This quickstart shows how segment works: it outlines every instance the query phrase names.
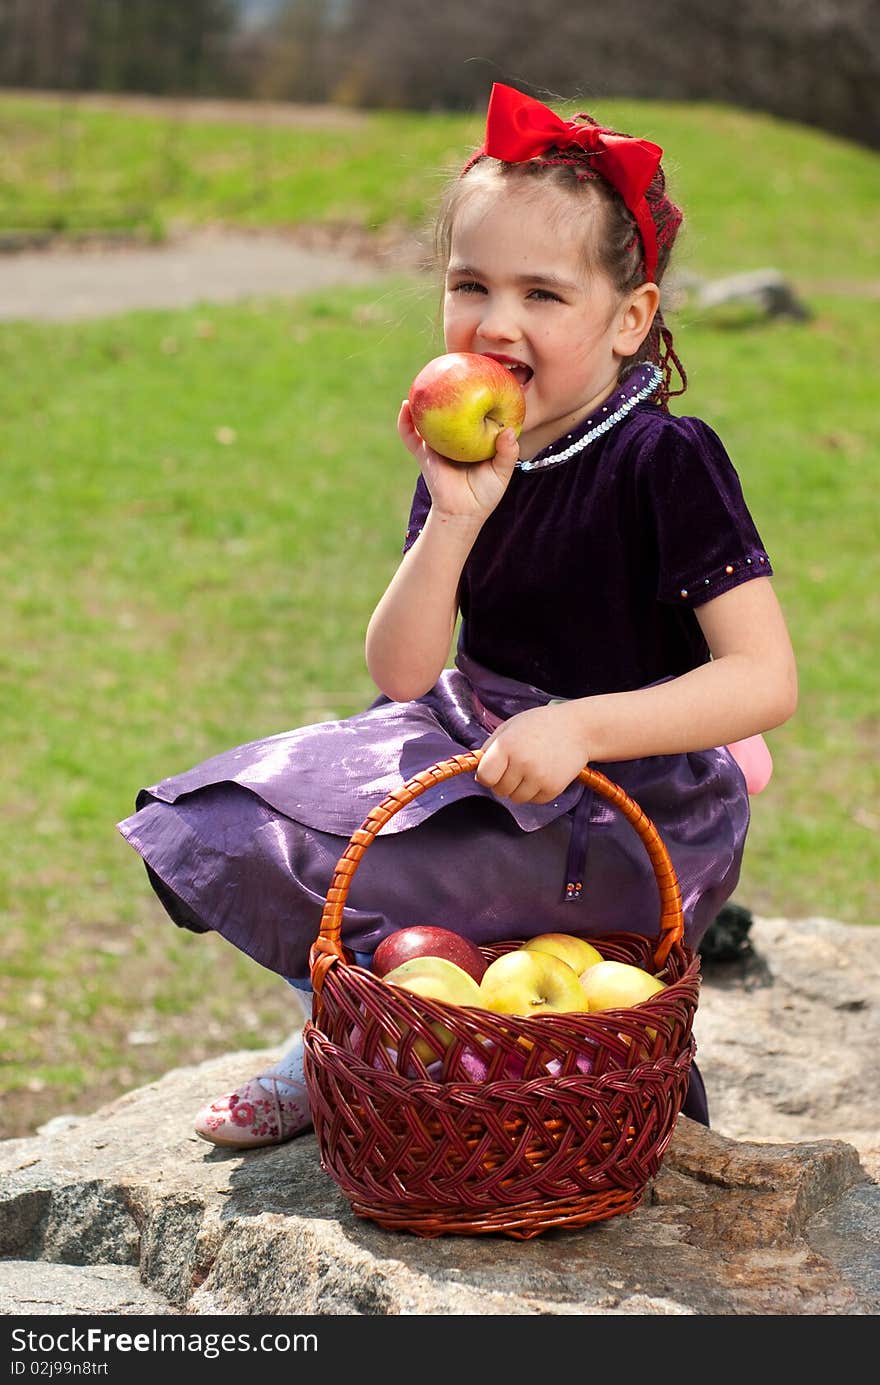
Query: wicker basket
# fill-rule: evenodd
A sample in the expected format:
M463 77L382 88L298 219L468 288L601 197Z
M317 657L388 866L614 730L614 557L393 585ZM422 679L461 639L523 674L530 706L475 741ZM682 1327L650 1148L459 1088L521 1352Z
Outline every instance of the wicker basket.
M648 852L661 896L658 939L622 932L594 939L605 957L628 961L661 975L668 986L639 1006L626 1009L520 1017L443 1004L393 986L353 963L341 943L342 916L353 875L364 852L390 817L424 791L479 764L479 750L434 765L408 781L371 811L338 861L310 961L314 998L313 1016L304 1029L306 1078L323 1167L347 1196L355 1212L389 1229L421 1235L500 1233L523 1240L554 1227L577 1227L634 1210L659 1167L687 1091L694 1046L692 1027L699 994L699 958L684 948L680 890L669 856L654 826L624 791L596 770L585 768L578 777L619 809L636 831ZM511 940L483 950L489 960L521 944Z

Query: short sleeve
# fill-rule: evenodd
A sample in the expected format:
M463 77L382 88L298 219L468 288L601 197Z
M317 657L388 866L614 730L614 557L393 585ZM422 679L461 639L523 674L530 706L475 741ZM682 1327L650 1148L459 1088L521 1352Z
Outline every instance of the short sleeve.
M657 600L674 605L698 606L755 577L772 575L770 560L745 501L739 477L721 440L707 424L696 418L671 418L645 460L643 479L650 493L658 556Z
M409 520L402 550L404 554L412 547L419 535L424 524L431 506L431 496L423 476L420 475L415 490L411 506Z

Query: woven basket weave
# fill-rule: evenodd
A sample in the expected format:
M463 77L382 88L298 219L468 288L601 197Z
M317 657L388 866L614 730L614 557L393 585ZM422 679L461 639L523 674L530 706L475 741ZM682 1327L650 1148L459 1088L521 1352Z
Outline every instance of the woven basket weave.
M414 776L369 813L337 864L310 959L315 1007L304 1029L306 1079L323 1168L345 1193L355 1212L389 1229L422 1235L500 1233L524 1240L555 1226L577 1227L634 1210L660 1165L686 1094L694 1048L692 1028L699 992L699 958L684 947L680 889L669 856L653 824L621 788L589 767L578 778L616 806L639 835L654 869L660 896L658 938L615 932L592 940L606 958L628 961L661 976L667 988L636 1007L593 1013L558 1013L521 1017L444 1004L391 985L353 963L341 943L342 916L353 875L365 851L391 816L426 790L479 764L480 750L448 759ZM489 960L522 944L513 940L482 949Z

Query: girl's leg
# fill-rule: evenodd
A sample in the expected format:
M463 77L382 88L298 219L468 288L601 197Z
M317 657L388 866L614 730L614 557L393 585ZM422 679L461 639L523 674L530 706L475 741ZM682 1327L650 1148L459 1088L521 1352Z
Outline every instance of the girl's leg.
M210 1102L198 1112L194 1125L195 1132L205 1140L220 1146L244 1149L282 1143L311 1129L312 1125L303 1070L303 1046L301 1032L286 1052L272 1067L243 1083L233 1091Z
M219 1146L245 1149L282 1143L312 1129L312 1123L303 1068L303 1044L301 1030L283 1055L270 1068L250 1079L232 1092L216 1098L198 1112L194 1125L195 1132L202 1138ZM301 994L311 994L310 981L288 978L290 984ZM370 954L354 953L357 965L369 967Z
M688 1090L680 1113L707 1127L710 1126L708 1103L704 1082L696 1064L692 1063Z

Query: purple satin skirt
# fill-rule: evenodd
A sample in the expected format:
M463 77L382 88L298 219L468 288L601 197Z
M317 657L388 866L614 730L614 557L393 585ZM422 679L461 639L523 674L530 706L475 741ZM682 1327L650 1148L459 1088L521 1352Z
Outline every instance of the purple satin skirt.
M317 935L326 891L349 838L376 804L417 771L485 743L490 723L551 700L546 692L492 673L461 652L428 695L411 703L378 702L351 718L298 728L229 750L138 793L135 813L117 827L143 858L153 887L173 921L195 932L215 930L256 961L287 978L308 978L308 950ZM367 850L353 878L343 921L343 942L357 953L370 954L386 934L415 922L449 927L482 944L557 930L595 937L614 930L658 934L659 904L655 878L641 840L616 810L577 780L548 805L519 805L500 799L467 772L429 790L395 815ZM594 766L623 787L656 825L669 852L682 888L686 942L694 948L737 883L749 818L748 794L742 772L726 748Z

